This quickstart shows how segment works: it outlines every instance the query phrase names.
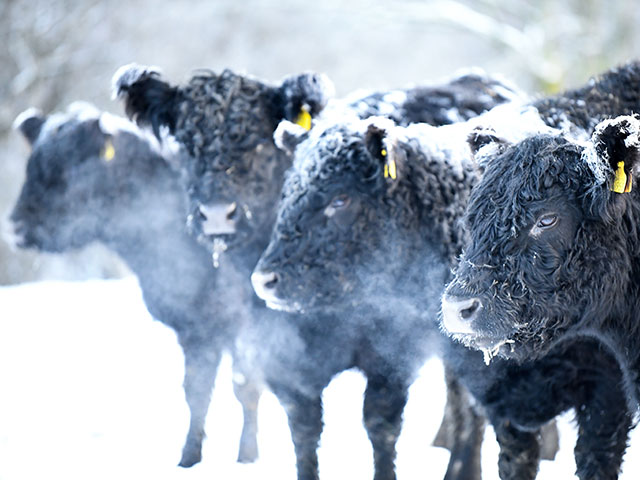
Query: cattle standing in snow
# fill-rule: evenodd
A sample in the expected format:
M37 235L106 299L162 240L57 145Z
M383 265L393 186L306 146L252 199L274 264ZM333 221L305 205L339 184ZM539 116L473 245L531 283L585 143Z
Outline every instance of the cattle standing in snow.
M363 344L392 356L395 369L408 368L424 338L436 331L440 296L465 236L458 223L472 187L478 180L477 170L465 141L469 128L414 125L404 129L378 119L348 123L318 125L310 132L296 136L293 126L281 125L279 129L295 154L295 164L287 176L271 242L256 268L253 278L256 291L270 306L290 310L350 312L354 318L364 314L372 334ZM539 459L538 428L565 410L586 408L595 419L595 406L610 416L605 423L590 422L588 416L579 414L581 432L575 454L581 478L588 478L603 465L616 471L620 464L630 420L620 383L622 377L612 353L599 350L595 341L572 342L557 348L543 359L520 366L499 359L487 367L482 362L482 355L461 345L443 340L446 363L485 409L494 426L501 449L499 464L501 479L535 478ZM445 128L450 136L464 141L443 145L441 140ZM478 143L486 133L475 132Z
M621 194L631 187L636 121L626 117L615 123L607 123L606 119L640 110L640 63L631 63L593 80L584 89L540 103L541 116L571 104L569 120L578 122L581 127L592 128L602 120L591 143L566 132L532 135L514 145L502 141L491 143L480 150L486 169L483 179L474 190L465 218L470 237L455 278L443 298L444 327L470 345L514 358L528 358L543 354L563 335L601 325L619 324L632 315L630 281L633 277L635 246L634 192L626 196L605 189L619 179L623 185L615 187ZM613 159L624 162L618 175L619 166ZM624 336L626 340L634 337L627 332Z
M585 336L596 338L615 353L625 375L625 397L632 411L638 407L640 351L637 321L640 263L638 220L640 213L638 194L632 187L640 151L640 123L636 117L623 116L597 124L591 142L579 142L565 134L534 136L514 145L502 147L503 151L488 162L484 178L472 195L466 216L470 238L454 281L449 286L443 301L453 306L444 321L461 340L477 348L490 349L502 356L520 359L543 357L558 344ZM599 428L608 425L609 419L603 416L602 404L588 404L578 413ZM624 450L627 431L611 432L608 444ZM602 474L593 478L614 478L618 471L612 469L609 477ZM466 312L458 307L464 303L475 306ZM594 362L594 367L606 372L606 367Z
M236 266L244 267L247 279L267 243L285 170L291 163L290 155L274 146L272 135L277 119L295 120L305 132L328 98L326 83L321 77L308 74L287 79L277 88L227 72L220 75L195 76L187 87L172 87L159 79L157 73L141 67L129 66L120 71L114 79L115 94L125 99L127 113L140 123L151 125L157 132L163 125L184 145L193 158L186 168L190 194L193 204L191 222L195 232L211 248L216 263L223 248ZM362 334L359 329L370 332L381 325L368 325L364 319L344 325L335 313L324 316L292 316L294 325L281 325L305 348L287 345L288 353L277 361L272 358L263 359L269 384L287 410L297 457L299 478L317 478L316 450L322 428L321 392L335 374L357 365L370 378L365 400L365 423L373 444L377 479L394 478L395 441L399 433L400 419L408 388L425 357L428 340L408 343L407 349L415 353L404 357L405 365L395 367L390 352L377 352L360 344L373 334ZM441 87L408 90L353 98L330 108L341 114L363 116L381 112L408 116L402 121L436 120L446 124L469 117L519 95L498 81L476 74L469 74ZM331 361L324 360L330 350ZM268 373L285 370L282 375ZM281 108L284 102L291 108Z
M16 125L32 146L24 187L10 218L17 246L51 252L59 252L82 247L91 242L100 242L119 254L138 277L146 306L154 317L175 330L185 356L184 388L191 415L189 429L180 464L186 468L200 461L205 419L219 362L224 349L234 353L234 387L245 416L238 461L253 462L257 456L257 405L261 389L252 366L246 364L234 345L247 320L222 300L225 295L235 295L232 279L224 278L210 267L210 254L187 233L185 226L186 201L179 177L157 148L157 141L126 120L98 111L86 104L75 104L68 113L45 117L31 109L17 119Z

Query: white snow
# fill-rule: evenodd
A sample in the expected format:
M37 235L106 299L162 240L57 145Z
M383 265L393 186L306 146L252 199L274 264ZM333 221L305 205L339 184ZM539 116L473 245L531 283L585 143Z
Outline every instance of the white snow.
M151 319L144 307L136 280L132 278L119 280L74 282L45 282L0 288L0 480L29 480L42 478L87 479L247 479L264 478L295 479L294 453L284 413L274 396L267 392L260 403L259 443L261 458L255 465L235 464L242 412L232 393L229 359L223 360L206 425L208 436L203 448L203 462L187 470L177 466L188 424L188 412L181 385L183 372L182 354L173 331ZM321 479L372 479L371 449L361 422L363 376L351 370L336 377L325 393L325 428L319 453ZM426 364L412 390L398 447L397 471L399 480L442 479L449 455L445 450L429 446L440 423L444 399L442 367L436 359ZM539 479L572 478L575 432L568 414L560 418L561 448L556 462L542 461ZM488 428L483 450L484 479L497 479L497 447L492 431ZM622 480L640 477L639 440L627 452Z

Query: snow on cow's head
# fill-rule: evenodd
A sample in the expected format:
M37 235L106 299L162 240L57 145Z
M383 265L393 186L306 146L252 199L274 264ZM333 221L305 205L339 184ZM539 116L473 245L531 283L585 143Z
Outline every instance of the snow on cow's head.
M629 284L634 252L630 245L637 244L632 219L636 193L632 188L639 148L639 123L636 117L624 116L598 124L590 142L577 141L564 134L534 136L514 145L502 146L483 160L485 174L472 192L465 219L469 238L454 279L447 288L442 305L444 329L465 343L485 351L488 359L495 354L522 359L544 353L567 332L582 328L591 328L625 306L623 293Z
M109 234L110 225L125 214L135 216L143 206L142 200L136 205L142 191L152 191L157 178L162 178L161 185L156 186L158 191L166 190L173 177L168 166L157 150L157 143L126 120L98 110L92 105L76 101L64 112L45 116L32 109L18 116L13 126L26 137L31 149L26 169L26 179L10 218L14 240L17 246L35 248L47 251L60 251L83 246L87 243Z
M285 170L291 165L291 157L274 145L273 134L279 122L284 119L295 122L305 129L311 128L312 121L324 107L333 90L331 82L322 74L302 73L286 77L277 85L226 70L218 74L210 71L198 71L183 86L174 86L163 80L157 69L133 64L122 67L113 78L114 94L124 101L127 114L139 124L150 126L158 136L166 128L188 152L184 165L191 205L190 224L196 234L211 247L218 241L231 245L257 241L271 225Z

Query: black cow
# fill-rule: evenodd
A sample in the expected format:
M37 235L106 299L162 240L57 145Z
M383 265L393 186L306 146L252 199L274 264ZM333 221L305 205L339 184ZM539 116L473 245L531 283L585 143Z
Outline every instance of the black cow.
M32 147L24 185L10 218L17 246L51 252L60 252L82 247L92 242L100 242L119 254L139 279L145 303L153 317L175 330L185 356L184 388L191 415L190 425L180 464L186 468L200 461L205 419L218 366L223 350L231 351L234 357L234 390L243 407L244 423L238 458L242 462L253 462L257 456L257 405L262 387L256 371L240 353L234 344L250 320L224 298L238 295L237 282L211 269L210 254L189 235L185 228L186 200L178 175L170 166L171 156L162 157L156 139L140 130L127 120L100 112L90 105L77 103L67 112L46 117L31 109L17 119L16 125Z
M164 125L193 157L185 167L192 207L191 223L195 234L210 248L217 263L226 249L224 257L246 272L246 288L251 289L249 276L267 243L285 170L292 162L286 149L277 149L272 138L276 119L296 120L300 130L307 131L328 97L324 78L309 74L290 77L275 87L225 71L219 76L212 74L195 76L186 87L173 87L161 80L156 72L142 67L128 66L114 76L115 93L124 99L127 112L140 123L151 125L158 132ZM317 478L316 450L322 428L321 393L334 374L358 365L369 378L364 407L365 425L373 444L377 479L394 478L395 442L400 431L400 420L408 389L431 344L425 338L408 341L406 348L416 354L405 358L402 365L394 365L393 351L379 352L368 344L375 330L384 327L363 317L344 323L340 312L312 315L282 315L264 310L264 315L277 325L271 330L292 341L277 344L286 346L285 350L268 354L261 360L268 383L287 411L296 453L299 479ZM331 115L358 117L381 112L408 117L403 121L431 120L449 123L475 115L480 111L518 96L513 89L496 80L472 72L442 86L364 95L328 105ZM462 478L477 465L475 461L457 475ZM228 132L248 132L246 137ZM471 421L476 426L482 422L474 417Z
M294 166L288 173L271 242L258 264L253 277L255 289L269 306L289 310L343 312L344 317L364 315L372 326L367 340L374 350L392 355L395 369L410 368L423 338L438 330L437 322L440 296L465 236L458 223L478 173L465 140L473 126L432 127L418 124L405 128L378 119L316 126L308 133L297 135L293 126L280 126L281 140L296 152ZM589 478L603 470L618 472L630 420L620 383L622 377L613 353L600 348L597 341L577 341L559 345L543 359L519 366L499 359L485 367L480 353L442 338L445 363L483 406L495 428L501 448L499 464L501 479L535 478L539 459L538 430L547 422L572 407L579 412L580 436L575 452L581 478ZM517 122L522 108L513 106L496 112L504 123ZM486 141L487 132L474 132L474 141ZM607 422L589 421L605 412ZM510 112L517 114L509 121L503 117ZM496 111L485 115L494 119Z
M539 103L541 117L554 103L556 111L568 103L573 107L567 119L587 128L599 124L592 139L565 130L532 135L514 145L499 138L500 132L480 151L486 170L482 180L474 190L465 218L470 237L455 278L443 298L444 326L463 341L477 347L516 359L533 358L544 353L563 335L593 329L594 334L604 325L633 322L633 279L635 252L634 192L624 195L632 186L636 120L626 116L613 122L606 119L640 110L640 63L634 62L602 75L582 89ZM625 342L635 337L629 329L621 334ZM632 357L634 348L615 349ZM602 340L615 346L619 343L604 336ZM624 360L634 369L636 360Z
M456 275L443 296L443 326L460 341L485 351L489 357L497 354L518 360L542 358L557 345L578 338L595 338L617 357L624 375L623 385L630 411L637 409L639 352L636 330L637 283L633 280L637 269L636 194L632 191L633 161L637 155L636 122L631 116L612 121L608 118L640 110L640 63L633 62L601 75L576 91L538 102L539 115L551 124L546 113L554 115L567 108L566 123L573 123L589 132L597 126L592 140L575 129L535 134L514 144L500 140L500 129L478 153L486 170L481 182L474 189L465 218L469 238ZM609 425L601 416L601 404L595 396L579 414L596 429ZM623 426L605 444L623 450L627 439ZM597 473L604 478L614 477L618 472L612 462L608 471Z
M624 374L623 385L630 411L636 411L638 402L640 351L636 311L640 304L638 274L640 270L638 218L640 207L637 191L632 188L640 150L640 123L636 117L622 116L598 124L590 142L579 141L566 134L534 136L514 145L501 145L502 152L488 162L484 178L473 192L466 216L470 238L455 278L443 299L444 325L463 342L517 360L543 357L557 345L581 337L595 338L615 354ZM602 404L590 402L578 413L599 428L608 425ZM608 444L623 448L627 436L622 431L611 434ZM592 361L597 351L587 354ZM606 366L596 366L606 374ZM517 191L504 190L516 185Z

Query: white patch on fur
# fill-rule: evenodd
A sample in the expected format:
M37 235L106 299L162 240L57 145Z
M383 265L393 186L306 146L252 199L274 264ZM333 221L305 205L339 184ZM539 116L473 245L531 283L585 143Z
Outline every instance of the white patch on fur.
M452 123L456 123L462 121L463 121L463 119L460 115L459 109L457 108L452 108L448 110L447 109L446 115L447 119Z
M404 104L407 100L407 95L405 91L400 90L396 90L388 93L383 97L383 101L392 104L399 105Z
M142 77L150 73L154 73L161 74L161 69L156 66L144 66L132 63L121 66L114 74L111 81L112 99L120 98L121 93L121 89L134 83Z
M608 164L608 159L599 157L595 144L589 143L584 149L581 156L582 160L588 165L594 176L598 185L606 184L607 179L607 175L612 172ZM608 155L605 151L603 155Z
M79 121L83 121L91 119L95 119L100 118L101 112L96 106L91 103L83 101L75 101L68 105L66 110L69 115L78 119Z
M109 135L115 136L120 133L125 132L136 136L148 144L154 152L166 158L177 156L180 149L180 145L174 137L169 134L167 128L163 127L160 133L162 140L160 141L149 131L138 127L137 125L123 117L118 116L107 112L99 112L99 126L102 132Z
M627 135L624 141L626 148L640 148L640 120L633 116L625 116L627 115L605 120L596 125L590 141L584 147L582 158L587 164L591 170L599 185L606 183L608 176L612 174L612 170L609 164L608 152L604 151L599 155L596 147L600 137L605 128L625 120L629 122L629 127L626 131Z
M3 240L7 243L12 251L16 251L24 242L24 237L17 232L16 225L14 221L7 217L2 222L2 236Z
M298 138L304 136L308 131L303 127L287 120L282 120L278 125L273 135L274 142L277 148L285 152L291 153L287 147L284 141L285 135Z
M19 130L23 123L32 118L42 118L43 114L41 110L34 107L30 107L24 111L19 114L15 119L12 125L13 130Z
M336 209L330 205L326 207L323 213L325 213L323 214L329 218L330 218L336 213Z

